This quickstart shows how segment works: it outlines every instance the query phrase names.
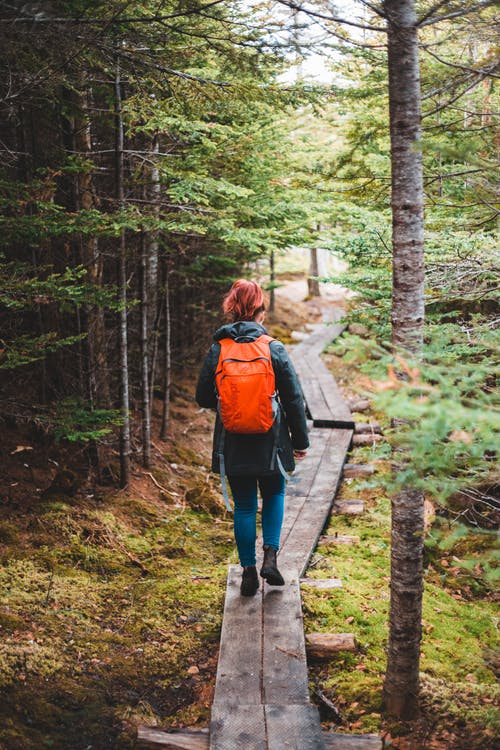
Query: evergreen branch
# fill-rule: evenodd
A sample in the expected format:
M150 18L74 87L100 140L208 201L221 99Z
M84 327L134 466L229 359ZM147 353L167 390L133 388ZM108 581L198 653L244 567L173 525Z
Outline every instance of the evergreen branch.
M110 21L117 24L130 24L160 22L186 16L190 16L202 13L206 9L224 2L226 0L214 0L201 6L172 14L166 15L161 15L157 14L150 16L115 16L110 19L106 18L72 17L74 18L62 17L51 17L40 14L15 18L8 17L0 18L0 23L5 23L22 24L26 23L37 24L49 24L49 23L82 25L93 24L105 22L107 25Z

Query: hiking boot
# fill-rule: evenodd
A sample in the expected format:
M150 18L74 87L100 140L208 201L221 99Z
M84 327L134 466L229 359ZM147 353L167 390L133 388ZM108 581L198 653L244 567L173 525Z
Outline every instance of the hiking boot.
M277 550L265 544L263 548L264 552L264 557L263 564L260 571L260 575L266 580L268 584L276 586L284 586L284 580L277 567L276 557L277 555Z
M242 579L240 588L240 592L242 596L254 596L259 588L259 580L257 575L257 571L255 566L245 566L243 568Z

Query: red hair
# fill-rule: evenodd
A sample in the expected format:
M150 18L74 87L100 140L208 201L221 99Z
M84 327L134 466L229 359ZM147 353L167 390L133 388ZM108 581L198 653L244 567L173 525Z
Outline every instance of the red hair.
M254 319L256 315L265 310L264 297L262 289L256 282L240 279L233 284L230 290L223 300L223 310L226 315L231 315L234 322L239 321L249 321Z

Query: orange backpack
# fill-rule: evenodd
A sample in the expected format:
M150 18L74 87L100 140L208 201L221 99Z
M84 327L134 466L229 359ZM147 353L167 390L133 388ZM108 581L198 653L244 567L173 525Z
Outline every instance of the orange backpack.
M270 344L274 339L264 334L253 341L242 343L226 337L220 341L221 349L215 379L219 402L219 411L223 426L228 432L252 434L266 433L272 428L275 418L275 377L271 359Z

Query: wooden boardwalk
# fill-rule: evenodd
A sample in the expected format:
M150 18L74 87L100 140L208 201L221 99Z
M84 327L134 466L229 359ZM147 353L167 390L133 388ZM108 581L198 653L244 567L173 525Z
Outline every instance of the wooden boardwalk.
M240 597L241 567L231 565L228 575L217 675L209 732L171 733L144 727L139 732L139 740L150 746L191 750L373 750L381 746L377 736L329 734L322 731L318 710L310 701L300 586L311 556L330 514L354 428L351 414L333 378L318 355L344 329L341 325L323 324L306 340L294 348L292 358L300 378L312 426L310 433L311 446L305 459L300 462L287 487L286 508L279 557L279 567L285 579L285 587L274 587L263 584L255 597Z

